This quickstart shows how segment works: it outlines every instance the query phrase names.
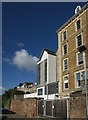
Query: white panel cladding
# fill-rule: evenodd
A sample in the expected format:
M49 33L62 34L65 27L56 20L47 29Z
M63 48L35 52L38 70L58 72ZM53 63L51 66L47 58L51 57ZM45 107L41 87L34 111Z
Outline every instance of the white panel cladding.
M36 64L39 64L44 61L44 60L48 58L48 54L45 50L41 58L41 60Z
M54 55L48 54L48 83L56 82L56 56Z

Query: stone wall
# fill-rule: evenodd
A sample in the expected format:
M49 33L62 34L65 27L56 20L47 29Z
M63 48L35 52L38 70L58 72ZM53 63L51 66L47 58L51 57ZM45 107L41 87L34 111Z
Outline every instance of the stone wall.
M16 112L17 115L19 116L31 118L31 117L35 117L37 114L37 99L35 98L30 98L28 99L12 99L11 103L10 110Z
M87 113L86 110L86 98L85 100L86 96L85 98L85 92L84 94L80 91L78 92L74 92L76 93L71 94L71 96L68 100L68 117L71 118L86 118Z
M69 104L70 104L69 107L69 118L86 118L86 106L85 97L72 97L71 99L70 97Z

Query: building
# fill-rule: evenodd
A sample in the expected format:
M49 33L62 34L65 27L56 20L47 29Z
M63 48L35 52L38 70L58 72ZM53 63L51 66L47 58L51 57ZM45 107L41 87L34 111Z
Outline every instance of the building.
M57 67L57 79L59 80L60 85L59 87L60 97L69 97L70 93L75 91L82 90L86 83L87 83L88 77L88 4L86 4L82 9L79 5L75 10L75 14L63 25L57 30L58 38L58 42L57 59L57 66L59 65L59 67Z
M35 93L36 91L37 86L36 83L27 82L21 83L15 88L20 91L24 91L25 93L29 92L27 93Z
M56 79L56 53L52 51L45 49L44 49L41 54L39 61L37 62L38 70L38 79L37 83L38 81L37 86L37 96L45 99L55 99L57 95L58 91L58 83Z

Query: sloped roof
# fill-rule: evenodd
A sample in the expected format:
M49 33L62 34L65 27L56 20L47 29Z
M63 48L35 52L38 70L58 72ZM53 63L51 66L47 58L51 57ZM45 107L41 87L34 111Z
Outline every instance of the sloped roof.
M23 84L30 85L34 83L30 82L23 82L25 83L21 83L17 86L20 86L20 88Z
M40 61L45 50L48 54L50 54L56 56L56 53L53 51L51 51L47 49L43 49L40 55L38 63Z
M75 14L64 24L56 31L58 33L60 31L72 21L80 14L86 9L88 8L88 3L82 7L81 10L79 10L77 14Z

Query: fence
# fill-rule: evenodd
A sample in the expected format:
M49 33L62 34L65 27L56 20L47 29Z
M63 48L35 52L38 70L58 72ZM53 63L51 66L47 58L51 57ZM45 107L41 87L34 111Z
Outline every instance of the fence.
M67 118L67 100L65 99L62 99L58 100L38 100L38 115L40 116L44 116L55 117L58 118L56 117L61 118Z

